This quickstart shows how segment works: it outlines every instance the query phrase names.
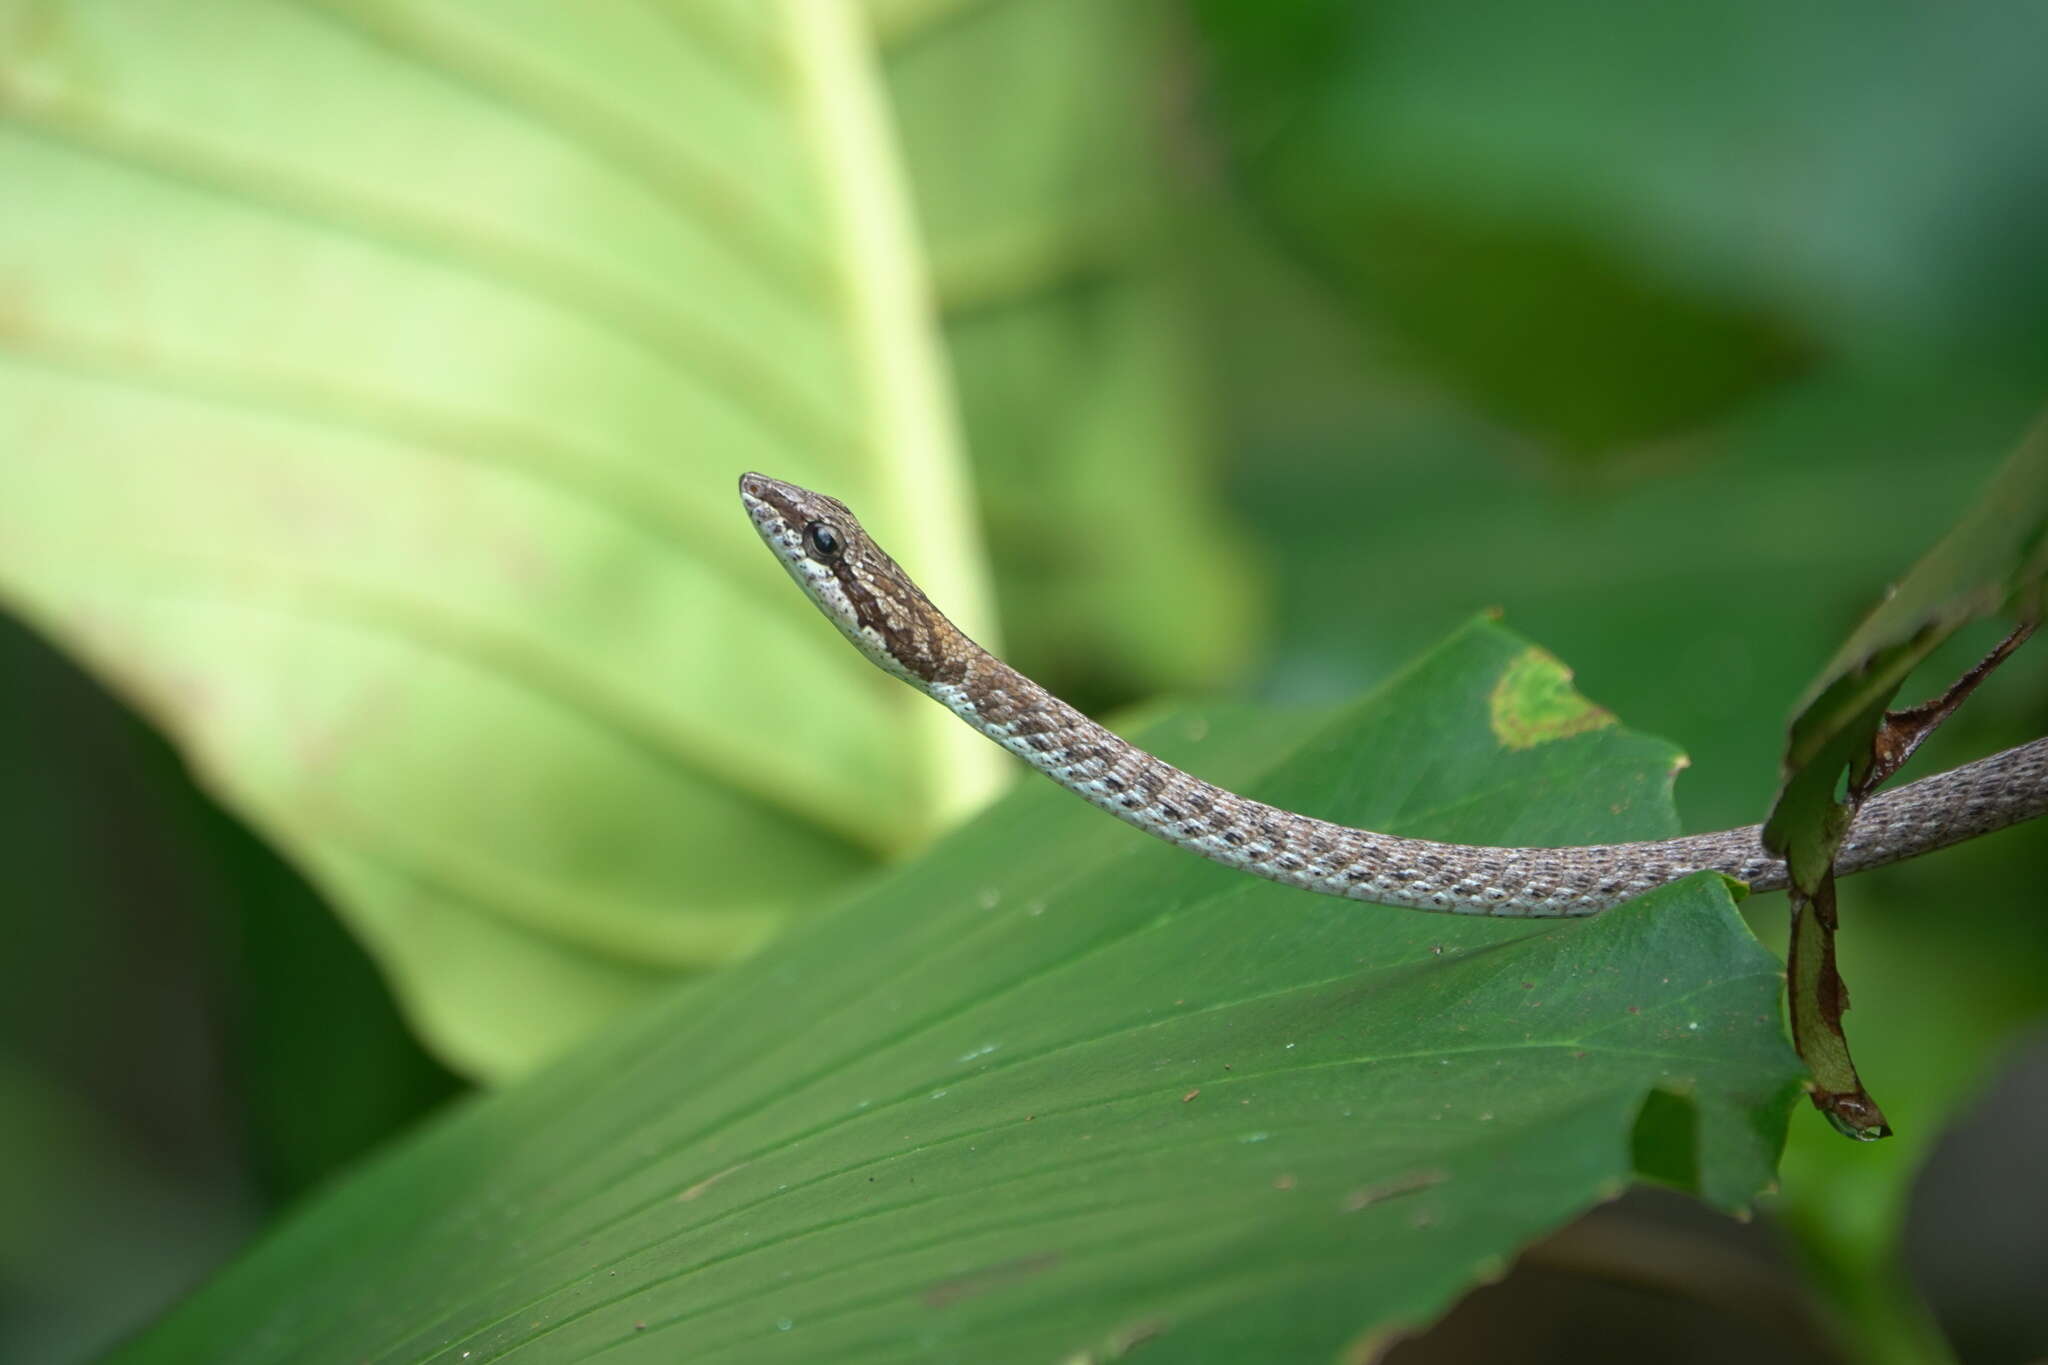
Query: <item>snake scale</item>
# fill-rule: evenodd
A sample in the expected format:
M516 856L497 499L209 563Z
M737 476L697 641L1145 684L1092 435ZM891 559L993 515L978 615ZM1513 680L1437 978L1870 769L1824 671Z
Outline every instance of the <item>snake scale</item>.
M1786 865L1763 849L1756 826L1665 840L1565 847L1514 848L1438 843L1352 828L1267 805L1208 783L1126 742L978 646L944 616L841 502L795 485L750 473L740 479L742 501L761 537L815 604L869 660L935 699L1041 773L1132 826L1194 853L1263 878L1327 895L1429 911L1544 918L1592 915L1696 871L1716 870L1763 891L1786 886ZM1836 870L1845 874L1905 859L2048 812L2048 738L1883 793L1865 803L1840 853Z

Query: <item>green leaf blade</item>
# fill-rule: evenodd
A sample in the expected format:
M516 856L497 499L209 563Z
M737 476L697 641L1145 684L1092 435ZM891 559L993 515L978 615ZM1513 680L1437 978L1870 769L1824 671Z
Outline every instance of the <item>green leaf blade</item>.
M1716 878L1696 878L1589 921L1515 922L1424 915L1320 898L1269 885L1146 841L1072 798L1034 783L831 917L453 1120L317 1206L122 1359L130 1365L197 1359L262 1362L319 1341L336 1360L509 1359L1049 1359L1163 1338L1175 1359L1229 1360L1280 1346L1320 1350L1425 1319L1532 1239L1628 1181L1637 1116L1653 1091L1682 1096L1696 1116L1694 1185L1723 1206L1742 1205L1768 1181L1798 1075L1777 1019L1777 963L1746 933ZM1379 694L1333 719L1179 715L1140 737L1203 774L1341 817L1454 837L1620 837L1669 829L1670 748L1611 725L1516 749L1494 734L1493 692L1532 652L1503 630L1471 627ZM1438 759L1406 764L1403 742Z
M963 617L983 622L980 556L916 278L918 261L879 129L851 138L830 104L879 99L858 20L818 7L659 5L571 17L551 5L228 4L208 10L79 2L0 6L0 180L23 188L0 218L0 440L25 454L0 464L0 598L150 714L215 794L313 876L393 980L430 1045L469 1074L503 1079L538 1063L668 977L724 964L971 805L1001 777L1000 758L871 672L790 589L736 507L736 474L759 467L852 499ZM858 233L839 203L851 186L883 221ZM897 289L848 302L886 264Z

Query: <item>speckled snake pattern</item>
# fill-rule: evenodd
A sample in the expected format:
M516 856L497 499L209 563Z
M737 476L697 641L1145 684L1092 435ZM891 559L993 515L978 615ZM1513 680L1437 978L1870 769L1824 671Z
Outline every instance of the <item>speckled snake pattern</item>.
M1269 880L1331 896L1429 911L1538 918L1592 915L1700 870L1718 871L1764 891L1786 886L1786 865L1763 849L1756 826L1665 840L1599 845L1518 848L1439 843L1353 828L1257 802L1206 782L1123 740L989 653L953 625L837 499L752 473L740 480L741 498L759 534L814 603L873 663L924 692L1041 773L1126 823L1190 852ZM1864 805L1837 859L1842 875L1915 856L2048 812L2048 738L1876 795Z

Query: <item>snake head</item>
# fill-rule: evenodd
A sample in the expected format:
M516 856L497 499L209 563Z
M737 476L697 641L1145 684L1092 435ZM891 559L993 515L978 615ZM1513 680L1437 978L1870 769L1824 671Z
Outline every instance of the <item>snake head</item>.
M810 599L864 655L886 671L926 690L934 683L958 681L965 657L965 637L939 612L895 561L873 541L847 506L832 497L756 473L746 473L738 482L741 498L758 534Z

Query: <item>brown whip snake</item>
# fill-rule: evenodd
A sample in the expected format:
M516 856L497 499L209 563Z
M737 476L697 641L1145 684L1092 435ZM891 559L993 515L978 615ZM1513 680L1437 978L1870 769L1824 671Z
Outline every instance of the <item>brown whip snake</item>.
M1524 917L1591 915L1696 871L1716 870L1763 891L1786 886L1786 866L1762 848L1757 826L1666 840L1550 848L1518 848L1446 844L1347 827L1253 801L1201 780L1124 741L984 650L949 621L839 501L751 472L740 479L741 497L760 535L813 602L871 662L922 691L1037 770L1120 819L1169 843L1263 878L1319 893L1422 910ZM1837 858L1843 875L1928 852L2048 812L2048 738L1877 795L1864 805Z

